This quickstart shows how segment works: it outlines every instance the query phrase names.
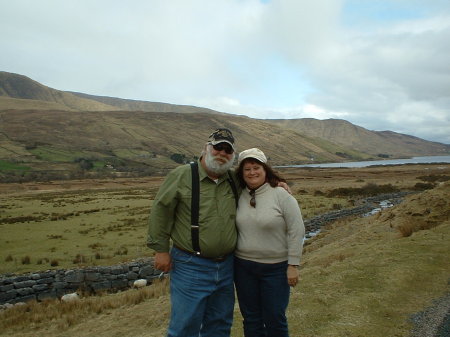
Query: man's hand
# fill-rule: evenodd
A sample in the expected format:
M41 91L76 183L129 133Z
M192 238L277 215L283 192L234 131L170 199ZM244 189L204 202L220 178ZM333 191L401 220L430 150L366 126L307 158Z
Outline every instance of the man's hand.
M283 182L279 181L281 182L278 182L278 187L282 187L283 188L290 194L292 194L292 192L290 188L287 183Z
M294 287L297 285L299 278L299 272L297 266L289 265L288 264L287 273L288 284L293 287Z
M172 266L171 258L169 253L167 252L158 252L155 254L154 261L154 268L162 271L167 273L171 270Z

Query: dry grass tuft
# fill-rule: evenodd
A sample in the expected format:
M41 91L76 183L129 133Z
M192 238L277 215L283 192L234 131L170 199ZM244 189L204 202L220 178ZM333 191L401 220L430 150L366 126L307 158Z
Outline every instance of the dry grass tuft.
M450 219L450 183L446 182L431 190L426 191L418 195L413 195L408 197L405 202L400 205L390 212L380 216L380 220L389 223L390 227L396 228L402 237L409 237L414 233L423 230L428 230L437 226Z

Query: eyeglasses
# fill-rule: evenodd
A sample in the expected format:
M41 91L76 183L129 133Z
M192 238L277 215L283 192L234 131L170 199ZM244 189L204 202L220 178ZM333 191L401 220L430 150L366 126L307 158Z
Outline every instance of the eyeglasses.
M220 144L212 145L214 149L215 150L219 152L223 150L228 154L232 154L234 151L234 150L229 144L225 143L218 143Z
M249 192L250 196L251 194L250 205L255 208L256 206L255 194L255 190L250 190Z

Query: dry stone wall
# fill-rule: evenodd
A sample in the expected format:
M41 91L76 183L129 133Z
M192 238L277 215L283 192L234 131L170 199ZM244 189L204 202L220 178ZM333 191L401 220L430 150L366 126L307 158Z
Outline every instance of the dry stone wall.
M352 208L344 209L335 211L320 215L310 219L304 221L305 229L307 234L306 235L307 239L313 233L319 231L321 227L331 222L345 217L359 215L363 215L369 213L375 209L380 208L380 202L385 201L389 201L393 205L399 204L403 199L406 195L411 194L411 192L397 192L399 193L382 194L377 196L371 197L365 199L360 201L360 205Z
M11 304L33 300L39 301L49 298L60 298L62 295L80 290L92 293L97 293L105 291L116 291L126 289L132 286L135 279L146 279L148 283L161 275L161 272L153 268L153 259L149 258L118 265L98 267L90 267L81 269L61 270L49 270L41 272L20 275L16 276L12 275L4 275L0 276L0 304L11 303Z

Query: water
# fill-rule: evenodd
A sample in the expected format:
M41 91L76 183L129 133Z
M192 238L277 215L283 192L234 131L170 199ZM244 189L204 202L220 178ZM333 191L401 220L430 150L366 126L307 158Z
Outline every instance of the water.
M391 165L414 164L442 163L450 163L450 156L425 156L423 157L417 157L402 159L394 159L369 161L353 162L333 163L311 164L299 165L277 166L275 167L309 167L332 168L357 168L373 166L378 165Z

